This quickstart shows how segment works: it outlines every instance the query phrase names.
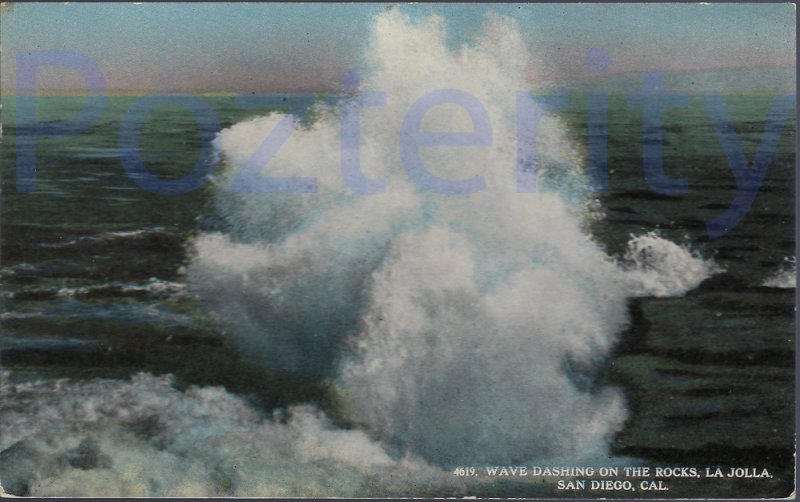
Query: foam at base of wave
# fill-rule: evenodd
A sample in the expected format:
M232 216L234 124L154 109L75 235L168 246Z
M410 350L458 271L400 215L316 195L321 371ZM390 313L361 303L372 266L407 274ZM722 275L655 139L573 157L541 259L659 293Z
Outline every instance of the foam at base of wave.
M321 497L396 496L425 493L426 488L446 487L455 493L458 489L452 476L415 458L394 458L362 431L336 429L322 412L309 405L294 407L265 420L241 399L217 387L191 388L182 393L170 386L170 378L139 373L128 382L101 380L79 383L65 381L21 384L4 383L0 388L0 402L0 482L9 494L37 496L195 496Z

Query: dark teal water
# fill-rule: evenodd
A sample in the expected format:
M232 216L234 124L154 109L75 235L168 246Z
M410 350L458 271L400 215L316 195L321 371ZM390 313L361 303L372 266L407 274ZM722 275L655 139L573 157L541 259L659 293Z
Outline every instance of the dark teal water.
M642 110L628 106L625 96L609 97L609 192L596 196L607 216L594 224L593 233L611 255L621 254L630 235L656 230L673 242L688 245L726 270L680 298L642 298L630 303L634 322L609 364L605 378L624 386L633 416L613 444L614 455L642 458L653 464L767 466L776 473L770 481L739 480L720 487L702 488L690 481L675 484L669 496L696 496L700 489L705 496L784 496L793 481L794 385L794 288L763 287L764 281L794 259L795 120L788 123L752 208L735 228L721 238L708 238L705 222L725 211L736 195L736 182L699 96L691 97L688 108L667 109L664 118L664 166L669 176L688 179L689 192L679 197L655 195L646 182L642 166ZM1 362L13 382L44 378L125 378L140 371L176 374L178 384L222 385L266 410L312 399L331 409L326 383L304 375L272 373L246 362L185 290L186 243L194 234L219 224L206 186L182 195L166 196L145 192L123 170L118 147L120 120L137 98L110 97L102 120L80 135L40 139L37 144L37 189L25 195L15 192L15 144L23 134L14 127L14 98L3 99L2 190L0 257L2 261ZM142 157L151 172L166 179L178 179L191 171L201 151L195 118L186 110L167 106L150 114L142 130ZM725 97L747 159L753 158L772 105L771 95ZM314 96L277 96L261 110L237 108L232 97L204 97L217 113L222 128L273 108L302 114L314 101ZM579 146L587 143L587 100L575 93L563 115ZM38 103L42 120L62 120L84 104L81 97L42 97ZM510 488L494 486L483 495L501 495Z

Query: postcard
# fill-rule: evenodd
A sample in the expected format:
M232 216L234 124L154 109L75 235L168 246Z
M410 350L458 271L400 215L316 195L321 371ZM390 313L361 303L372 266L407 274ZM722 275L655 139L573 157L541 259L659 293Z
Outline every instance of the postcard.
M0 494L22 497L496 498L629 499L790 498L795 494L796 54L795 4L225 3L2 3L0 7L2 110L0 228Z

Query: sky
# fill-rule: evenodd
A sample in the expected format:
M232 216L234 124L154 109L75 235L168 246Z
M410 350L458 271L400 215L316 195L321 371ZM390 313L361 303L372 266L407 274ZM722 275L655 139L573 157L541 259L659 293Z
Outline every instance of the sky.
M81 53L94 61L102 71L111 89L151 91L222 92L312 92L336 89L342 70L358 65L370 33L371 20L389 4L363 4L130 3L23 3L0 9L0 84L4 90L15 87L15 55L21 51L66 50ZM537 72L539 78L551 80L583 78L592 75L586 64L587 50L600 47L612 58L605 74L621 74L653 70L676 71L753 68L793 68L795 64L795 7L790 4L397 4L397 8L417 19L434 13L443 17L448 31L448 44L454 47L470 42L479 31L487 11L515 17L526 42L543 66ZM38 87L80 89L84 81L73 71L51 67L39 73Z

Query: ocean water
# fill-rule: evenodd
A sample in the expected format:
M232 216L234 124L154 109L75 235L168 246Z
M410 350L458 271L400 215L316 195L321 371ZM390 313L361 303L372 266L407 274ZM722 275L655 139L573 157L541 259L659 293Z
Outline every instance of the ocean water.
M202 158L196 118L180 106L165 106L150 113L141 130L141 156L153 175L180 180L198 161L210 163L212 174L200 188L178 196L149 193L123 170L119 145L120 125L137 96L109 96L102 119L83 134L37 139L36 192L15 192L15 144L25 140L25 128L15 126L15 98L4 96L0 254L2 260L0 478L5 491L18 495L227 496L575 496L546 482L459 479L450 473L458 466L513 465L583 465L724 466L769 468L771 479L671 480L669 497L787 496L793 487L795 243L795 125L792 113L755 199L742 221L722 237L709 238L706 223L732 205L737 185L701 95L690 95L687 108L666 108L663 119L664 167L671 177L688 179L688 191L679 197L656 194L647 184L642 165L642 112L617 93L608 95L608 191L596 194L587 188L588 98L585 90L567 91L569 105L542 120L537 143L538 192L516 192L516 92L526 88L524 63L531 58L509 21L493 18L474 46L454 53L445 46L439 20L415 25L396 12L377 18L361 88L385 90L388 105L363 111L360 158L367 178L387 178L385 194L354 196L341 178L340 99L308 95L267 95L258 108L242 108L232 96L202 96L220 120L210 155ZM482 101L493 126L491 148L429 149L421 157L432 172L446 179L483 175L487 189L470 195L441 195L418 189L403 169L398 141L403 114L422 93L444 88L463 89ZM267 169L270 176L315 176L319 190L304 194L242 193L229 187L272 128L292 114L300 123ZM776 96L765 93L723 95L734 129L748 160L755 155ZM39 120L62 120L83 107L82 96L37 97ZM430 130L470 130L464 110L448 104L422 122Z

